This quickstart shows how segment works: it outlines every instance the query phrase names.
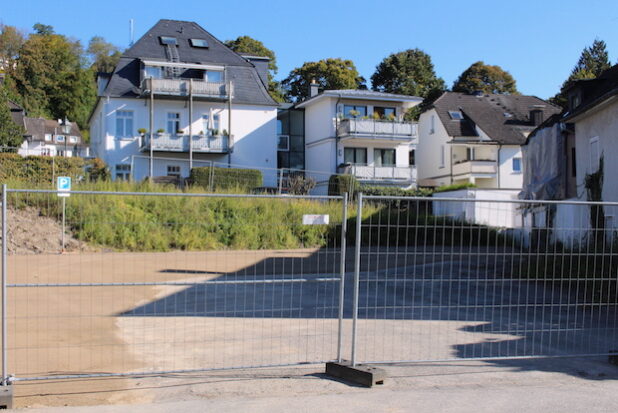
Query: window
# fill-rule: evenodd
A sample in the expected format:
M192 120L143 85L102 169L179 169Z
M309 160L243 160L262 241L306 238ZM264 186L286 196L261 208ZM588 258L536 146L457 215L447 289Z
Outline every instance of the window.
M344 163L351 164L367 165L367 148L344 148Z
M208 44L207 40L203 39L190 39L190 42L191 46L201 48L208 48Z
M512 161L512 168L513 172L519 173L522 172L522 158L513 158Z
M161 67L158 67L146 66L144 70L144 78L151 78L158 79L162 78L161 69Z
M431 115L430 122L430 129L429 133L432 134L436 133L435 132L435 115Z
M464 119L463 114L459 111L448 111L449 115L450 116L452 120L462 120Z
M174 165L168 165L167 168L167 176L178 177L180 177L180 166Z
M223 82L223 71L212 70L208 70L205 72L204 79L208 82L219 83Z
M220 115L218 114L214 114L213 117L213 129L216 131L220 132Z
M571 149L571 173L572 177L576 177L576 170L577 172L576 165L576 149L577 148L573 147Z
M115 176L117 180L122 180L127 181L130 179L131 165L127 164L116 164L115 169Z
M440 168L444 168L445 166L445 157L446 159L445 152L445 146L443 145L441 145L440 150L440 161L439 166Z
M65 155L65 151L63 150L57 150L57 156L64 157Z
M75 136L69 136L69 143L77 143L77 137Z
M217 136L221 134L220 123L220 115L215 113L212 117L212 125L210 122L211 116L208 114L204 114L202 117L202 122L205 133L209 135L217 135Z
M414 150L410 150L409 155L409 166L415 166L415 150L413 149Z
M44 139L47 143L48 142L52 140L52 135L50 134L45 134Z
M279 135L278 138L278 151L289 151L289 135Z
M466 160L470 161L475 159L475 148L467 147L466 150Z
M395 166L395 149L374 149L374 162L375 166Z
M177 40L175 37L165 36L160 36L159 38L162 45L177 45Z
M65 136L63 135L57 135L55 139L57 141L55 142L59 142L61 143L65 142Z
M180 114L178 113L168 113L167 116L167 125L166 129L168 134L177 134L178 131L180 131Z
M374 117L378 117L378 115L380 119L385 119L394 118L396 114L396 109L393 107L380 107L376 106L373 110Z
M119 110L116 113L116 137L133 137L133 111Z
M367 115L367 107L365 106L349 105L344 105L344 117L349 119L350 118L358 118L363 117Z
M283 133L283 121L280 119L278 119L277 122L277 135L282 135Z
M590 172L593 173L599 170L600 164L599 137L594 137L590 139Z

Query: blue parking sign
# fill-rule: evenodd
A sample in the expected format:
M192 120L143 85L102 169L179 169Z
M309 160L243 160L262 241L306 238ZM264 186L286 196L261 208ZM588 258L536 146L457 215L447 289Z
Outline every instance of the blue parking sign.
M69 192L71 191L71 177L58 177L57 180L57 191L59 191L58 196L62 197L66 197L70 196Z

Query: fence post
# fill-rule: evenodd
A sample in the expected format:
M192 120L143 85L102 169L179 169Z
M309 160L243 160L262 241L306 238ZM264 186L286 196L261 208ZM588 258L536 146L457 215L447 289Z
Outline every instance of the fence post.
M342 362L343 325L344 309L345 287L346 257L347 220L348 194L346 191L343 195L343 208L342 213L341 236L340 268L340 284L339 295L338 334L337 357L338 363Z
M357 202L356 231L355 249L354 274L353 305L353 310L352 336L351 359L352 368L356 366L357 327L358 315L359 289L360 268L361 240L362 219L363 199L363 194L359 192Z
M279 171L279 177L278 190L278 194L280 195L282 194L283 178L283 169L282 167Z
M8 202L7 189L7 184L2 184L2 204L1 211L2 235L1 258L2 262L1 266L2 304L2 380L1 385L4 386L8 385L7 362L7 274L7 250L8 246L7 235L8 230L7 229L8 222L7 217L7 206Z

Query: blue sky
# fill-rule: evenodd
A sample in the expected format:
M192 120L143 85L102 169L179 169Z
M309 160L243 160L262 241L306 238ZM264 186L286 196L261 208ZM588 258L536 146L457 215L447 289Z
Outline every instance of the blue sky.
M136 39L161 18L196 21L221 40L232 39L240 35L248 35L260 40L277 54L279 70L277 78L282 79L294 68L305 62L330 57L352 58L362 75L369 79L378 63L390 53L418 47L431 55L437 72L450 86L460 73L477 60L501 66L515 76L520 92L546 98L555 94L577 60L581 50L596 38L606 40L612 64L618 59L618 3L614 0L522 0L515 2L480 0L458 1L436 0L411 0L367 1L363 0L297 1L185 0L179 3L161 0L109 0L105 1L73 0L23 0L19 2L3 0L0 9L0 22L29 30L37 22L53 25L57 32L82 40L85 45L93 35L100 35L118 46L125 47L129 44L129 19L134 18Z

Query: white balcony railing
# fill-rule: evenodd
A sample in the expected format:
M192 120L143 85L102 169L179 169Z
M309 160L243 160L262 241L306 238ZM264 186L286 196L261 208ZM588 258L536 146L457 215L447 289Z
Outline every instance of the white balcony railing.
M496 161L492 160L470 160L459 163L453 165L453 175L480 174L497 174L497 168Z
M404 181L408 182L416 180L416 168L412 167L382 166L349 165L340 169L341 173L354 175L358 180L389 180Z
M229 150L229 136L223 136L192 135L191 142L188 135L155 134L151 141L150 135L146 134L143 138L141 146L142 150L150 150L150 144L154 151L185 152L189 152L191 146L192 152L215 153L227 153Z
M339 123L337 131L340 137L351 136L375 138L385 138L411 139L418 136L418 124L409 122L382 121L369 119L342 119Z
M208 82L197 79L144 79L142 90L150 91L152 82L152 92L155 94L161 94L181 96L188 96L191 89L193 95L224 99L227 98L226 84L222 82Z

